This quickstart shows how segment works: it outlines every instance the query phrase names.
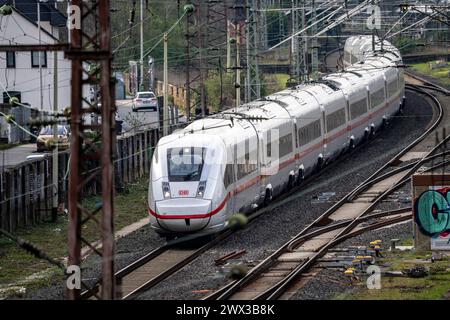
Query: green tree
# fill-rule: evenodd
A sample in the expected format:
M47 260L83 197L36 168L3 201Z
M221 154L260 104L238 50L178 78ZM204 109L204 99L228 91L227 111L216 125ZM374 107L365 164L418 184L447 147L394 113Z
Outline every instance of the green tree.
M215 112L219 111L220 106L224 109L233 105L234 98L235 94L235 84L234 73L222 73L222 77L219 71L214 71L209 73L206 82L205 80L206 93L209 105L208 106L211 110Z
M117 10L111 16L112 44L112 48L116 50L114 56L114 67L118 70L127 69L129 60L139 60L140 56L140 8L139 1L137 1L134 19L134 27L130 28L129 22L133 6L132 1L112 0L111 7ZM163 37L163 33L169 29L178 19L182 15L183 5L179 9L176 1L168 1L161 5L161 1L156 1L148 0L148 8L144 8L144 53L154 47L157 43ZM169 60L172 66L178 65L184 63L184 55L185 39L184 35L185 21L182 21L172 32L169 37ZM149 54L154 57L157 64L162 63L163 57L163 47L162 42Z

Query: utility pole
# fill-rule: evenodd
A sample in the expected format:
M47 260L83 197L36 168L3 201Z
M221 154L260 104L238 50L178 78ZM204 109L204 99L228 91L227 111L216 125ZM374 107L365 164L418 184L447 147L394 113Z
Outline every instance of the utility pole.
M81 281L82 288L93 293L98 299L114 299L116 295L115 288L114 251L114 167L113 156L115 152L116 140L114 116L115 112L114 95L114 82L111 75L111 64L112 58L111 49L110 4L109 0L72 0L72 5L80 9L80 28L71 28L71 39L70 48L65 55L72 61L71 72L72 87L71 104L71 127L69 195L68 253L69 251L68 265L80 268L81 272L81 246L90 243L83 235L83 226L88 223L99 228L96 234L101 236L100 241L101 249L91 247L91 251L101 257L101 289L100 296L91 286ZM100 208L92 210L86 208L83 199L83 187L98 180L101 181L102 201ZM101 97L101 109L91 104L84 106L83 88L87 88L90 84L99 85ZM95 125L85 123L85 116L93 112L98 113L101 117L101 124ZM80 299L81 288L67 288L67 295L69 299ZM86 70L87 62L96 64L95 72L90 73ZM87 133L92 131L101 131L101 137L91 138ZM99 167L93 170L87 165L92 162L98 163ZM98 24L98 28L88 27L93 23ZM84 79L87 73L89 78Z
M246 14L247 18L246 33L246 58L247 62L246 91L246 103L260 98L261 94L261 90L259 66L259 59L258 55L259 51L259 46L261 45L260 36L259 37L261 25L260 15L258 11L261 9L261 4L260 0L247 0L247 7Z
M43 86L42 67L41 59L42 57L42 52L38 50L38 61L39 71L40 91L40 110L43 111ZM37 1L37 9L38 29L38 42L40 46L41 44L41 20L40 5L40 1Z
M200 112L203 116L206 111L206 92L204 84L204 71L208 67L204 65L203 56L205 31L204 26L206 18L205 13L205 8L206 2L203 0L186 0L188 5L193 5L194 9L187 14L186 37L186 45L185 49L186 55L186 81L185 85L186 89L186 108L189 108L193 106L197 114ZM192 92L195 93L194 97L199 98L192 104ZM192 54L194 50L198 53L195 56Z
M303 34L302 36L299 35L291 38L291 80L296 84L304 82L307 78L307 53L306 38ZM299 29L303 29L305 25L305 0L291 0L291 4L292 8L297 8L291 10L291 26L292 34L295 34Z
M55 143L53 151L52 170L53 195L52 202L52 212L51 214L53 222L56 222L57 218L58 200L58 167L59 163L58 154L58 126L56 122L53 126L53 139ZM53 110L55 115L58 111L58 54L56 50L54 53L54 83L53 88L54 92L53 93L54 97L53 102Z
M140 73L140 77L139 90L142 91L144 90L144 27L143 23L144 17L143 12L144 14L144 0L140 0Z
M318 42L317 38L311 38L311 77L314 81L318 79L318 66L319 62L318 53ZM316 20L316 14L315 1L313 0L312 1L311 16L310 21L315 22ZM317 32L317 24L316 24L312 26L311 31L311 35L315 35ZM303 13L304 15L304 11L303 9Z
M231 49L231 42L230 27L230 23L231 22L227 21L227 40L226 38L227 44L227 51L226 68L227 72L232 68Z
M218 73L220 80L221 96L218 108L221 109L223 105L223 73L226 72L226 66L223 65L222 57L226 55L228 56L229 43L228 24L228 12L229 0L223 1L206 1L206 9L207 7L206 20L205 42L204 46L206 53L206 64L207 68L204 73L205 80L207 79L211 70L213 70Z
M241 101L241 73L240 56L241 32L239 23L237 23L236 28L237 32L236 43L236 78L235 82L236 94L236 108L240 107Z
M373 28L372 31L372 52L375 52L375 28ZM372 0L372 6L374 2Z
M163 87L164 85L163 92L163 136L169 135L168 134L168 125L169 127L168 119L169 121L168 112L168 59L168 37L167 33L164 33L164 71L163 80L164 82Z
M188 14L188 16L186 19L186 31L185 38L186 36L185 58L186 58L185 65L185 99L185 108L186 120L188 124L190 120L190 118L191 98L190 91L190 63L191 65L190 56L190 43L189 26L189 22L190 16L193 14Z
M200 89L200 105L202 119L206 114L206 93L204 79L205 81L205 72L207 68L204 57L205 39L206 34L205 31L205 5L200 1L197 9L198 25L198 34L197 32L198 40L198 46L199 50L198 55L199 85Z

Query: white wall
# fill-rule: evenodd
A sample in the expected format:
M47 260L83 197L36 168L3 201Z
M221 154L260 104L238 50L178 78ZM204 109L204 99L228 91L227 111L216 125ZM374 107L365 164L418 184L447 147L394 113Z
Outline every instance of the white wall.
M6 68L6 52L0 52L0 92L7 91L20 91L22 94L22 103L28 103L39 110L41 109L40 76L39 68L32 68L31 63L31 52L16 52L16 68ZM13 10L13 15L4 17L1 19L0 44L4 45L9 44L38 44L38 28L28 20ZM64 59L64 52L58 52L58 109L62 110L70 105L71 93L71 64L70 60ZM47 52L47 67L42 69L42 80L43 110L53 110L53 82L54 52ZM55 39L43 31L41 31L41 43L46 44L52 44L56 43Z

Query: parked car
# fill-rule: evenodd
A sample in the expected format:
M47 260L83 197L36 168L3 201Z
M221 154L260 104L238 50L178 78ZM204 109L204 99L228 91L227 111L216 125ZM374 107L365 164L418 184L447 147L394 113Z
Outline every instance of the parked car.
M55 145L53 134L53 126L46 126L41 129L38 136L36 141L37 147L37 151L40 152L51 150ZM69 136L69 131L65 126L59 125L57 127L58 133L57 131L58 136L57 143L59 149L65 149L69 148L70 143Z
M133 100L132 107L133 112L135 112L139 110L148 109L148 110L157 111L158 107L158 103L156 95L153 92L149 91L147 92L137 92L136 96Z

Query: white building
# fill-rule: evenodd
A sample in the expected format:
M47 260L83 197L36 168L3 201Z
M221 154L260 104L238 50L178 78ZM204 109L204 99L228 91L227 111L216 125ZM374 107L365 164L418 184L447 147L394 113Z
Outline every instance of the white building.
M39 67L39 52L0 52L0 89L3 93L3 103L7 103L10 99L6 93L20 97L21 103L28 104L33 108L44 111L52 111L54 104L54 52L41 52L41 63ZM59 42L59 27L66 25L66 17L54 7L54 1L40 4L41 32L37 24L37 0L15 0L12 15L0 16L0 45L15 45L55 44ZM58 109L62 110L70 105L71 93L71 61L64 58L64 52L57 52L58 98ZM0 1L1 6L5 1Z

